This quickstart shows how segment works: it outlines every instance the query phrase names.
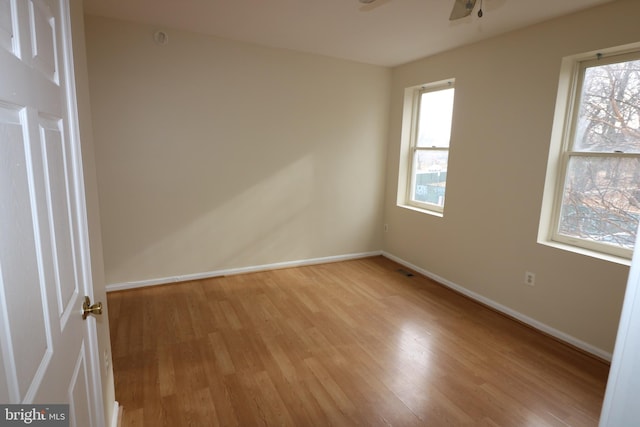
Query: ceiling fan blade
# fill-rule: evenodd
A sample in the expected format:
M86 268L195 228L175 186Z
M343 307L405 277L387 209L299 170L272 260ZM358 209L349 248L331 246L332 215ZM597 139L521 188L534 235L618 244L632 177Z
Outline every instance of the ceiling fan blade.
M463 18L471 14L476 3L476 0L455 0L454 4L449 20L451 21Z

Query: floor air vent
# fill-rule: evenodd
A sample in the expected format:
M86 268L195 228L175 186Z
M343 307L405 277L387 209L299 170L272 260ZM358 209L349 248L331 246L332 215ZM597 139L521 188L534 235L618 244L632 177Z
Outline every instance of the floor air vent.
M413 277L414 275L414 274L406 270L402 269L395 270L406 277Z

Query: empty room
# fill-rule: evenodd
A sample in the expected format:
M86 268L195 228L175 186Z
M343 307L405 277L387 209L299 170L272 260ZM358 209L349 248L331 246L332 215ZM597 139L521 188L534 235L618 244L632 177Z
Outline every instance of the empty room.
M6 164L6 182L24 182L24 209L7 210L3 234L35 241L32 264L24 251L10 256L10 240L0 248L0 304L3 314L0 404L68 404L73 426L322 426L326 425L419 426L625 426L630 392L614 395L610 372L623 372L620 335L629 299L640 204L640 1L631 0L57 0L18 2L6 0L2 10L2 72L21 82L18 60L48 76L37 88L59 87L64 99L58 112L22 110L11 85L0 83L0 126L9 141L21 140L13 128L32 119L41 126L25 132L33 148ZM30 301L12 284L29 279L44 308L42 317L27 321L20 312ZM77 323L78 349L66 351L66 330ZM21 191L3 183L3 202ZM33 217L13 233L19 215ZM65 292L64 277L75 279L75 288ZM36 29L18 34L23 19ZM31 332L36 346L18 337ZM59 194L70 203L64 208L55 201Z

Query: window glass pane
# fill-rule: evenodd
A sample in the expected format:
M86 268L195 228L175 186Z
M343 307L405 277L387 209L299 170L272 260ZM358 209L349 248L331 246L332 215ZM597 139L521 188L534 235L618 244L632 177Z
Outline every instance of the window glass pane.
M444 205L447 173L448 150L417 150L414 160L414 170L412 194L413 201L433 204L443 207Z
M566 236L580 238L626 248L632 249L635 241L636 230L640 216L640 158L608 157L573 157L569 160L563 195L558 232Z
M421 93L420 102L418 124L418 134L416 146L420 147L449 147L452 119L454 92L453 88L439 90Z
M574 151L611 152L618 151L640 153L640 60L631 61L600 65L586 68L581 92L578 119L575 132Z

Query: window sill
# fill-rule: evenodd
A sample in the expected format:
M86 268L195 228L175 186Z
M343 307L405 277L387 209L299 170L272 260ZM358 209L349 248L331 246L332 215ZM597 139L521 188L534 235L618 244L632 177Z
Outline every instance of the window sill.
M574 246L567 244L549 240L538 240L538 243L543 245L562 250L610 262L622 265L629 266L631 265L631 260L626 258L608 254Z
M430 210L422 208L419 208L411 205L403 204L397 204L398 207L425 214L430 215L436 217L443 218L444 216L442 212Z

